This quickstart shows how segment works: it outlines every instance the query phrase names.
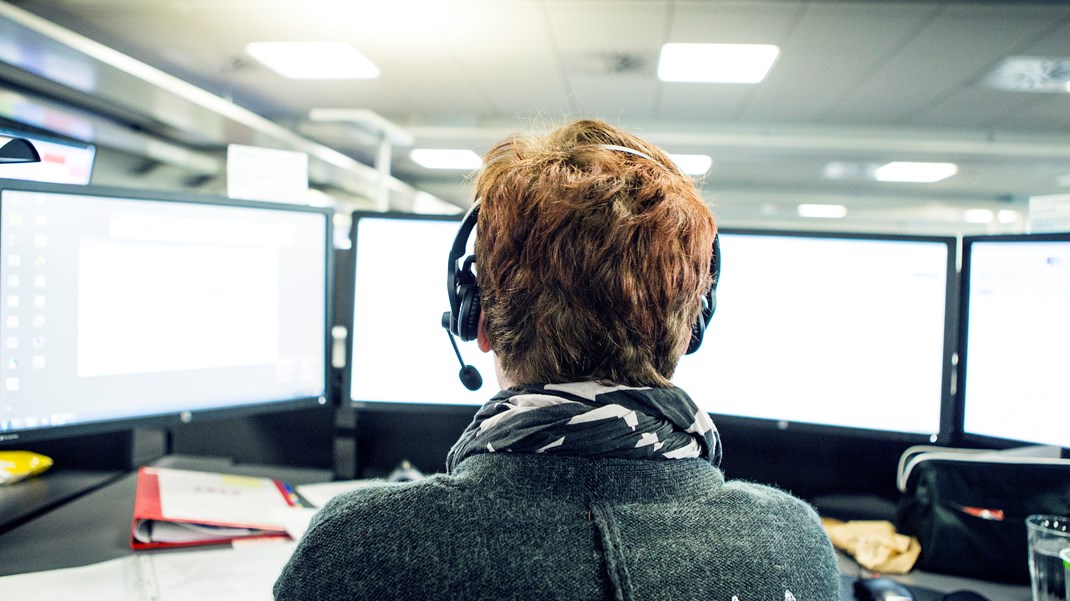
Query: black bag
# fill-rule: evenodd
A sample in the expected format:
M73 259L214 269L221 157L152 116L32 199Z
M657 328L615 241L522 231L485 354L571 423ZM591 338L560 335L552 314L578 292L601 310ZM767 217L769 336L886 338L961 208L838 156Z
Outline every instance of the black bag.
M900 459L897 483L901 494L896 527L899 532L918 537L922 551L916 566L922 570L973 578L1019 583L1029 583L1025 518L1033 514L1070 515L1070 460L1027 456L1018 449L1002 452L927 446L907 448Z

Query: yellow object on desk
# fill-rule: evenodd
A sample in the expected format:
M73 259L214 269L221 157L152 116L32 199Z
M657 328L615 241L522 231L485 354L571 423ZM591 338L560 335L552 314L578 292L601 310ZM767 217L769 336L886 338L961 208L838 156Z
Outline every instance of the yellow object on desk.
M911 571L921 551L917 538L897 533L893 524L886 521L855 521L843 522L822 517L822 523L834 546L848 553L862 566L873 571L886 574L904 574Z
M0 451L0 485L9 485L45 471L53 465L53 461L50 457L29 451Z

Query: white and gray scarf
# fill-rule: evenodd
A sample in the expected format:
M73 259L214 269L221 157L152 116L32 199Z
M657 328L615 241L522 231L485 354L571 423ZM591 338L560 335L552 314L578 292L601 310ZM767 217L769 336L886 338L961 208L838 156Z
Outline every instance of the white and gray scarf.
M447 468L451 473L463 459L475 454L505 452L557 454L570 456L665 460L703 458L718 466L720 462L721 452L718 433L711 419L679 388L636 388L624 386L608 386L594 382L521 386L501 391L479 410L474 419L447 455Z

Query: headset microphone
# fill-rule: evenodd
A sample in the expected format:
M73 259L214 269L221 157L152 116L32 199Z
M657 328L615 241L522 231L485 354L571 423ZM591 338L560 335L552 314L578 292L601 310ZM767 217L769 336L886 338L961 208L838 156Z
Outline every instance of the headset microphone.
M474 366L464 363L457 344L451 331L449 331L448 325L450 317L450 312L444 312L442 319L443 323L446 328L449 339L457 357L462 367L458 373L460 379L462 383L468 390L473 391L478 390L482 384L482 378L480 373Z

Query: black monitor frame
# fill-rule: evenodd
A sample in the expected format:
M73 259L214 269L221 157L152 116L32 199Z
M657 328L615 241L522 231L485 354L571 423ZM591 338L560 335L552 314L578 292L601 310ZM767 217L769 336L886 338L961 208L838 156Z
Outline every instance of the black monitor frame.
M961 446L1000 449L1042 444L1042 443L970 433L965 430L965 419L967 386L966 381L969 364L968 351L969 325L969 302L971 277L972 244L979 242L1012 242L1070 242L1070 233L1052 233L1000 234L966 236L962 237L960 287L958 300L959 306L957 333L957 356L954 398L949 404L950 444ZM1070 452L1070 448L1064 447L1063 455Z
M81 196L95 196L153 202L232 207L318 214L323 216L324 230L324 337L322 349L324 359L323 390L317 395L271 401L266 400L235 405L182 411L172 411L111 419L25 429L9 432L0 432L0 448L25 448L27 444L77 438L92 435L129 432L137 428L166 428L202 422L328 406L331 392L330 336L333 313L334 250L332 241L333 223L333 209L284 203L235 200L223 197L178 192L95 186L85 186L0 179L0 190L36 192Z

